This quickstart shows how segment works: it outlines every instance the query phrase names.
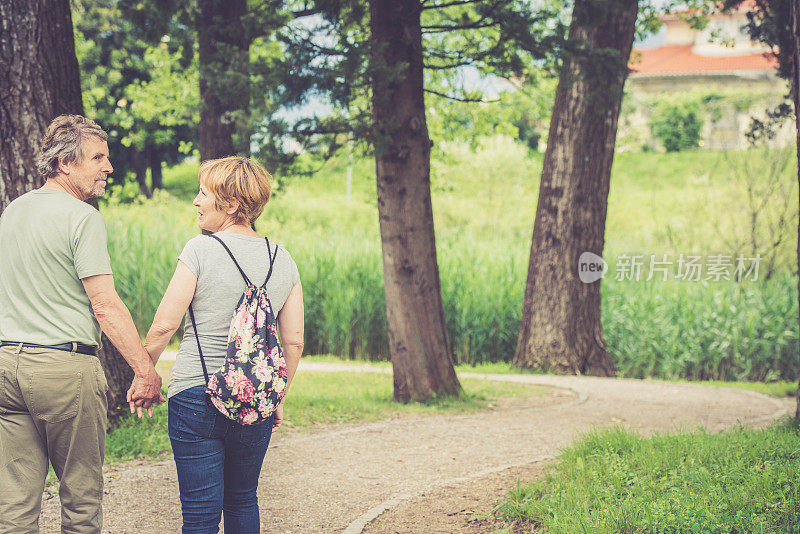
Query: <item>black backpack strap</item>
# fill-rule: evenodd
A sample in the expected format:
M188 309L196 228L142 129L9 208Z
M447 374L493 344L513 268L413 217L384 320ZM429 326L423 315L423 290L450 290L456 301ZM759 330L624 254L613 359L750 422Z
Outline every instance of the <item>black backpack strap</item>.
M188 309L194 332L197 344L198 350L205 379L207 385L209 381L207 370L202 353L199 337L193 312L191 304L190 304Z
M217 236L212 234L210 236L219 242L224 248L236 266L247 285L251 286L252 284L236 260L234 256L230 250L224 242Z
M276 244L275 252L273 256L268 238L265 238L267 246L269 260L270 260L269 270L265 281L262 287L266 287L272 273L275 259L276 259L278 252L279 245Z

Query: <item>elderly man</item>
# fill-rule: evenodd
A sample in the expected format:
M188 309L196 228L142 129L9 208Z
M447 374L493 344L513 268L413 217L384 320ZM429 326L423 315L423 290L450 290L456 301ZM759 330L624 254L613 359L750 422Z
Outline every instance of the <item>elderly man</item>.
M103 464L107 415L107 382L97 354L102 329L132 367L138 403L146 407L161 399L161 380L142 344L129 312L116 293L109 260L105 222L99 212L84 201L104 195L107 175L112 172L106 134L96 123L81 116L67 115L54 119L44 136L37 164L39 173L46 179L45 185L14 200L0 216L0 533L37 533L41 499L49 461L60 480L61 517L63 533L100 533L102 525Z

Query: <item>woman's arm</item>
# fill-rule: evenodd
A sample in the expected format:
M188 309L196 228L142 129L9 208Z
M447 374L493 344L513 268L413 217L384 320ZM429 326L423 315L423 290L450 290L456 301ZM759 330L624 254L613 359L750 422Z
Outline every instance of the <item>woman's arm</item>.
M153 323L148 332L144 346L155 364L172 337L179 327L192 300L197 286L197 279L193 272L179 259L176 269L154 317Z
M292 289L278 315L276 320L287 368L287 383L286 388L287 392L297 368L304 346L304 309L301 283L299 281ZM283 420L283 402L281 402L276 409L273 432L280 427Z

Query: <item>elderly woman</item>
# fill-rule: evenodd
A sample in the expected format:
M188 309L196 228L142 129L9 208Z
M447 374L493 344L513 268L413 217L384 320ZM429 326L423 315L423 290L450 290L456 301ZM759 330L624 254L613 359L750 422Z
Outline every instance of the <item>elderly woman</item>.
M287 250L256 233L252 224L261 213L270 196L270 175L257 163L241 156L205 161L199 169L199 192L193 203L197 208L200 228L211 235L198 235L188 242L179 257L177 267L149 330L144 347L156 361L188 312L184 333L168 387L169 435L177 468L183 519L183 533L217 532L223 510L225 533L259 533L260 525L256 489L261 468L272 432L279 428L283 420L283 401L279 402L267 419L255 424L241 424L221 414L206 393L207 381L203 363L210 375L224 364L233 313L250 280L253 286L265 286L282 344L286 368L281 370L287 389L296 370L303 346L303 311L302 290L296 265Z

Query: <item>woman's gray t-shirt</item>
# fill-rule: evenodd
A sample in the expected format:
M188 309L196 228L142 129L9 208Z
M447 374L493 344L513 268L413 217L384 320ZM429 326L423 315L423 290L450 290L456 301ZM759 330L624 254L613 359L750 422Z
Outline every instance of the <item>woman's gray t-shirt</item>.
M209 375L222 366L227 346L228 334L234 311L246 287L244 280L223 246L210 236L198 235L188 242L178 258L197 276L197 287L191 304L194 314L204 358ZM203 373L193 327L187 310L184 323L184 333L172 372L168 393L169 397L191 387L206 384ZM247 236L227 231L215 233L228 246L244 272L253 284L259 286L263 284L269 270L266 239ZM270 249L273 255L278 247L273 269L267 284L267 292L274 312L277 316L292 289L300 280L297 266L286 249L270 241Z

